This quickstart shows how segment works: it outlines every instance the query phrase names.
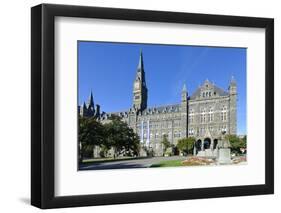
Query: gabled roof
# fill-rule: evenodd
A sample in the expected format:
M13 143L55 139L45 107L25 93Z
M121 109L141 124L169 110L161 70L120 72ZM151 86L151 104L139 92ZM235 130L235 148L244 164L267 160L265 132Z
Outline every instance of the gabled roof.
M227 96L228 94L228 92L220 88L213 84L212 83L213 90L216 94L218 96ZM198 88L197 89L191 96L190 99L193 100L197 98L195 97L200 97L201 91L203 89L204 85L203 85Z

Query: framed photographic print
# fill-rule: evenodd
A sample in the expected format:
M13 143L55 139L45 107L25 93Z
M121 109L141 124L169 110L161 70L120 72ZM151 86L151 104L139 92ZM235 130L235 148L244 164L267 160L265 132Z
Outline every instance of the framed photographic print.
M32 205L42 208L51 208L160 201L249 195L270 194L274 191L274 20L269 18L246 17L108 8L43 4L31 8L32 65L31 70L32 81L31 200Z

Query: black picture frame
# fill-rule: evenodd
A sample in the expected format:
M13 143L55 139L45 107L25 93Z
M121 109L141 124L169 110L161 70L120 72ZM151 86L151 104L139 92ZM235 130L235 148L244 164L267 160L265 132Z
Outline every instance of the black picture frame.
M31 204L37 207L45 209L52 208L115 204L148 202L178 200L188 199L209 198L270 194L274 193L274 20L270 18L262 18L185 13L157 11L106 8L98 7L74 6L46 4L42 4L31 8ZM209 25L247 27L256 28L264 28L266 33L265 63L265 104L266 102L265 110L266 120L265 129L265 184L259 185L253 185L209 188L187 189L122 193L64 196L56 197L54 194L55 185L54 156L55 107L54 62L55 57L54 50L54 18L58 16L108 19L153 22Z

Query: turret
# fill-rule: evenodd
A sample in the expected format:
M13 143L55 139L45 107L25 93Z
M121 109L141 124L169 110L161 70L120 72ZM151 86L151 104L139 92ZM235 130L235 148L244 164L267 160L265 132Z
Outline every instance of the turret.
M236 81L233 76L232 76L229 86L229 91L230 95L236 95L237 93L237 85Z
M183 102L187 102L188 93L186 88L186 84L184 84L183 87L181 94L181 101Z
M183 88L181 94L181 131L182 137L187 137L187 133L188 133L187 129L188 125L188 94L187 89L185 84L184 83Z
M83 104L80 108L80 116L85 117L83 116L87 116L87 109L86 104L84 101Z
M229 121L229 134L234 134L234 136L237 132L237 85L236 81L232 75L232 77L229 86Z
M96 104L95 115L93 115L97 118L101 117L100 116L100 105Z

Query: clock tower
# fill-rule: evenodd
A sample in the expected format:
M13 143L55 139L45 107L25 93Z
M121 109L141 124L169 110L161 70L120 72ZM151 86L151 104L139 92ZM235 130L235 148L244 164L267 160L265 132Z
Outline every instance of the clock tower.
M143 59L143 55L141 50L139 61L139 64L138 64L136 76L133 87L133 108L139 111L142 111L147 108L147 93L148 91L146 85L144 68Z

